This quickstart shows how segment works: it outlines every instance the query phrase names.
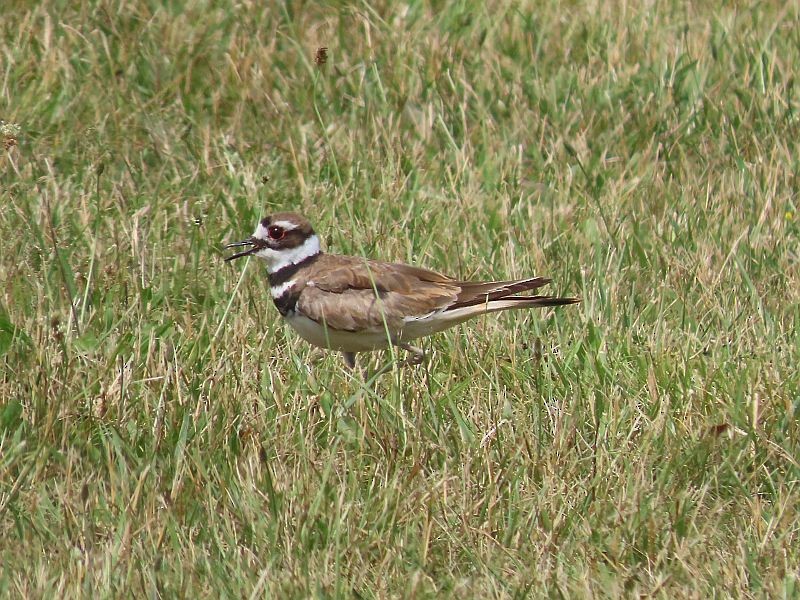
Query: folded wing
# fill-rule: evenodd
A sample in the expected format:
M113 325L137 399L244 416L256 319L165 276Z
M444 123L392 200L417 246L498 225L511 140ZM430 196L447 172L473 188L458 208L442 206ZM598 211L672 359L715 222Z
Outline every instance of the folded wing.
M399 332L408 317L421 316L444 309L455 302L461 289L456 282L435 272L407 265L384 263L351 257L337 256L335 261L328 261L325 254L326 263L319 265L320 275L315 276L303 290L298 301L298 307L307 317L336 329L351 331L388 328L390 332Z
M303 290L298 301L298 307L307 317L336 329L351 331L388 328L390 333L399 333L407 322L425 318L437 312L452 314L460 320L475 314L513 308L556 305L574 303L576 299L547 296L519 295L520 293L538 289L551 281L547 278L537 277L520 280L481 282L460 282L435 272L408 265L373 261L352 257L324 255L319 259L318 272Z

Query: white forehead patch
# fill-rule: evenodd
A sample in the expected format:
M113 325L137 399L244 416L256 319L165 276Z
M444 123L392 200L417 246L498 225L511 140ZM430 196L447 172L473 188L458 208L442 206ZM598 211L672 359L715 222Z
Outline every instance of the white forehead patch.
M271 223L270 227L277 226L288 232L298 228L298 224L285 220L281 220ZM253 235L253 237L264 240L269 238L268 230L260 221Z
M269 237L267 228L265 228L259 221L259 223L253 235L253 237L263 240L267 240Z

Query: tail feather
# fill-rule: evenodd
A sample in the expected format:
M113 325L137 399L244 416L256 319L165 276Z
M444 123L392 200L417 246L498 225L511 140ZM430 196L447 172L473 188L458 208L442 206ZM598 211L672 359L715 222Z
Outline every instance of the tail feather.
M481 305L477 304L473 305L477 308L483 306L485 312L494 312L503 310L514 309L557 306L567 305L580 302L579 298L567 297L545 296L510 296L488 301Z
M537 306L557 306L573 304L580 302L580 299L572 297L563 297L540 295L535 296L509 296L496 299L487 303L507 301L511 303L513 308L517 304L521 304L526 305L520 307Z
M447 311L482 305L489 305L494 302L507 300L513 303L506 308L518 308L538 306L555 306L575 303L580 301L574 298L560 298L553 296L538 295L534 296L519 296L520 293L537 289L549 283L552 279L539 277L520 280L488 282L465 282L459 283L461 290L457 297L455 302L446 309ZM494 312L490 308L487 312ZM500 308L493 310L504 310Z
M455 307L449 307L440 314L441 318L436 326L429 331L439 331L477 316L506 310L530 308L540 308L573 304L579 302L578 298L547 296L513 296Z

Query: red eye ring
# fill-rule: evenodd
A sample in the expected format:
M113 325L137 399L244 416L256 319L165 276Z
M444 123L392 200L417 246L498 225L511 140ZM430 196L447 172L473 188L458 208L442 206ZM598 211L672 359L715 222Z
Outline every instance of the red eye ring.
M273 225L268 228L268 234L271 239L276 240L280 240L284 238L286 233L285 229L279 226Z

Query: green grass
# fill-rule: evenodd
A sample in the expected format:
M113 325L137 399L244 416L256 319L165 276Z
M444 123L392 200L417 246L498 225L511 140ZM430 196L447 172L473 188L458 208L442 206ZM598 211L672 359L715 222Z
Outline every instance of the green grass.
M0 176L0 595L38 597L390 597L799 596L800 307L798 180L800 127L800 16L794 3L466 2L353 3L144 2L9 2L0 19L0 116L4 121ZM348 376L338 356L311 349L283 325L271 304L261 264L223 263L222 244L250 234L259 216L278 208L306 212L331 250L420 264L461 277L551 276L555 293L582 296L582 304L549 312L494 315L431 338L428 368L390 371L370 389ZM320 46L329 47L327 64L313 63Z

